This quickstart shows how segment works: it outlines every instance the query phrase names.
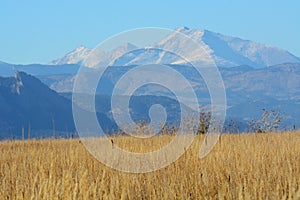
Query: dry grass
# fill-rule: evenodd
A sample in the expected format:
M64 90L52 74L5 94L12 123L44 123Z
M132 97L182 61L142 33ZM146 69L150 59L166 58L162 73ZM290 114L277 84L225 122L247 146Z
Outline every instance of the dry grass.
M202 142L203 136L197 137L193 144L181 158L169 166L156 172L141 174L134 174L122 173L104 166L91 156L77 139L71 140L9 141L0 143L0 199L300 199L300 132L272 134L228 135L223 135L222 139L208 156L200 160L198 154ZM158 147L170 141L170 136L155 137L147 142L142 142L125 137L119 136L114 138L115 144L131 150L139 149L143 151L153 150L153 146Z

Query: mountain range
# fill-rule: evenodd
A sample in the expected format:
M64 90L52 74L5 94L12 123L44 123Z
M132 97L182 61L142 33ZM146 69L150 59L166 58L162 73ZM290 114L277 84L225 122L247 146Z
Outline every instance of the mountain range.
M72 93L58 93L53 90L36 78L23 72L16 72L13 77L0 78L0 140L5 139L37 138L54 137L77 137L72 111ZM130 101L130 111L132 118L135 122L149 122L150 119L147 112L152 104L159 103L165 107L168 114L166 121L167 125L175 125L179 123L177 119L180 114L180 108L179 103L175 100L167 97L145 96L133 96ZM96 95L96 112L99 123L102 129L105 133L119 130L118 127L112 118L110 96L104 95ZM124 97L121 96L117 98L121 101ZM89 110L82 110L85 112L89 112ZM82 94L84 97L88 94ZM96 135L100 133L95 132Z
M227 102L228 105L227 116L236 120L246 122L249 120L259 118L263 108L281 111L285 116L283 121L285 125L290 126L295 124L300 128L300 122L297 120L300 112L300 64L286 64L276 65L268 67L256 69L249 66L240 66L228 68L219 68L222 77L225 85ZM210 105L210 96L204 80L200 77L195 74L197 74L192 67L181 65L170 65L168 66L177 71L189 80L192 84L201 105ZM130 70L135 68L135 66L116 66L107 68L102 77L97 90L97 94L102 95L111 95L115 85L121 76ZM75 75L54 75L52 76L38 76L42 81L48 84L49 87L59 92L68 93L72 92ZM169 92L154 85L148 85L139 89L135 94L138 95L159 95L174 98ZM170 76L170 80L173 81L173 85L180 90L181 86L174 80ZM88 73L81 75L88 77Z
M43 132L45 136L51 136L54 128L58 135L66 136L66 132L75 132L71 106L71 94L77 71L83 66L86 70L86 74L81 74L87 78L89 73L93 73L99 70L103 70L102 66L110 65L104 73L97 91L97 115L105 129L117 128L112 118L110 107L110 96L116 83L121 76L138 65L143 64L165 64L177 71L192 83L201 104L210 105L210 96L204 81L185 60L161 50L165 49L177 51L179 47L194 63L204 59L187 41L181 40L178 34L184 34L198 42L210 58L215 62L219 69L225 85L228 106L227 113L227 121L234 120L244 127L250 120L259 118L263 108L278 110L284 114L283 128L300 127L300 58L285 50L251 41L224 35L205 30L196 30L182 27L175 30L164 38L147 48L140 48L134 44L126 43L110 51L86 48L82 46L47 64L39 64L19 65L0 62L0 133L2 139L13 136L20 137L22 127L30 128L33 134ZM153 85L149 85L138 90L131 105L131 113L135 121L148 120L147 109L152 103L161 103L169 110L170 117L169 122L177 120L178 105L171 93ZM93 50L93 56L88 63L84 61ZM177 80L172 80L175 85ZM179 91L181 86L177 85Z
M299 58L287 51L278 48L247 40L239 39L241 38L227 36L206 30L198 30L181 27L175 30L164 38L151 46L142 50L134 44L126 43L110 51L106 51L95 49L93 53L94 58L89 58L90 63L85 63L89 68L98 65L102 66L111 65L124 66L156 63L157 64L178 64L185 65L187 61L177 57L159 49L167 49L172 52L177 52L179 49L189 55L188 60L196 61L203 59L203 57L194 56L198 53L194 46L182 38L181 33L187 36L198 43L201 47L219 67L231 67L243 65L246 65L258 68L286 63L300 63L300 58ZM53 65L74 64L80 64L93 50L82 46L78 48L62 57L51 62L49 64ZM129 54L121 55L129 51L133 52Z

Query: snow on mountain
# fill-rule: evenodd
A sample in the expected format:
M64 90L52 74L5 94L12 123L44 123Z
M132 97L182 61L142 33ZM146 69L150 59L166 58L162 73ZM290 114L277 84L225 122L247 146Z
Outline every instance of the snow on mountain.
M192 39L198 42L202 47L205 52L210 55L217 65L223 67L230 67L242 65L247 65L255 67L262 67L274 65L284 63L300 63L300 59L288 52L278 48L269 46L259 43L234 37L226 36L206 30L201 30L189 29L185 27L178 28L163 40L157 43L158 47L172 49L175 51L179 48L190 53L189 59L190 58L204 59L201 57L197 57L195 50L186 46L187 41L179 41L177 32L185 34ZM177 61L178 64L182 64L186 61L181 61Z
M105 51L98 49L90 49L83 46L81 46L77 48L73 51L62 57L49 63L49 64L53 65L72 64L82 64L83 60L84 61L84 65L91 67L98 65L103 66L109 65L111 60L113 60L124 54L124 53L133 49L138 48L130 43L126 43L116 48L111 51ZM85 59L88 57L87 61Z
M151 47L137 49L137 47L129 43L127 43L111 51L102 51L97 49L91 54L92 50L84 47L79 47L65 56L57 60L51 62L51 64L70 64L81 63L89 54L91 55L88 60L83 64L89 67L98 66L114 65L123 66L145 64L185 64L190 61L195 63L200 62L207 62L212 59L219 67L231 67L243 65L247 65L257 68L285 63L300 63L300 59L287 51L278 48L247 40L244 40L236 37L226 36L219 33L215 33L207 30L202 30L190 29L186 27L180 27L175 30L160 41L159 41ZM127 51L132 51L126 55L122 55ZM177 54L184 55L184 58L179 57ZM188 37L182 37L183 33ZM198 47L193 41L197 41Z
M268 66L280 64L285 63L299 63L300 61L299 57L297 57L293 55L287 51L274 47L255 42L247 40L243 40L239 38L226 36L216 33L210 32L210 34L217 38L219 38L228 44L229 47L236 52L241 55L248 58L248 59L257 64L260 66Z
M55 60L50 62L49 64L52 65L71 64L77 64L82 62L89 54L92 50L85 47L83 46L77 47L74 51L70 52L64 56Z

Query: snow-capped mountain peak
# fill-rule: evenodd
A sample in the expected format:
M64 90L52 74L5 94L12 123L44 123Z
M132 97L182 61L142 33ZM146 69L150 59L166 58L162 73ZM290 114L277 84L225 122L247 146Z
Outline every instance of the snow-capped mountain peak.
M80 46L73 51L75 52L79 52L87 50L88 48L82 45Z
M178 32L183 32L191 29L185 26L181 26L183 27L179 27L174 30Z
M49 64L52 65L71 64L77 64L82 62L88 55L91 51L92 50L84 46L81 46L68 53L64 56L60 58L50 62Z
M133 54L127 55L122 55L127 52L138 48L130 43L126 43L110 51L94 50L92 57L85 65L92 67L100 64L100 66L107 65L123 65L148 64L152 63L163 64L185 64L187 61L181 58L175 57L163 51L165 49L176 54L179 51L188 57L188 60L195 62L206 60L209 58L215 62L217 66L224 67L232 67L242 65L247 65L257 68L285 63L300 63L300 59L287 51L278 48L247 40L235 37L227 36L207 30L190 29L186 27L179 27L151 47L137 51ZM80 63L89 55L92 50L83 46L81 46L76 49L65 56L50 63L54 65L61 64L73 64ZM199 43L203 51L199 52L188 38ZM187 37L179 36L184 33Z

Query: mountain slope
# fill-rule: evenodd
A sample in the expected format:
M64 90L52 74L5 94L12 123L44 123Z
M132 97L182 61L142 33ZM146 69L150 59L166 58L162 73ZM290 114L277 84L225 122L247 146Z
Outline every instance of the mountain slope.
M299 60L300 61L299 57L295 56L289 52L278 48L247 40L243 40L239 38L226 36L223 35L210 32L210 34L214 36L215 38L219 38L228 44L229 47L234 51L244 56L253 62L260 66L270 66L285 63L300 63Z
M50 89L39 80L34 77L22 72L17 72L14 77L4 78L0 78L0 131L1 135L0 138L7 138L7 136L11 136L20 137L22 127L26 127L30 126L32 131L32 135L34 138L34 131L43 130L40 136L42 136L48 130L52 130L54 125L56 131L74 131L74 126L71 107L71 102Z

